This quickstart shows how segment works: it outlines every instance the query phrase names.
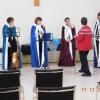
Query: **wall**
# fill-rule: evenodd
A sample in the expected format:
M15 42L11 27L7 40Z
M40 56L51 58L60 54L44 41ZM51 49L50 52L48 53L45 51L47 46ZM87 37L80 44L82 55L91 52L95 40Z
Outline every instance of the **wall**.
M80 19L83 15L84 16L88 17L89 21L89 25L92 27L93 27L95 19L95 11L97 11L95 7L96 7L95 4L98 4L99 0L41 0L41 6L38 8L33 6L33 0L0 0L0 29L2 28L3 24L7 23L5 21L7 17L12 16L15 18L15 23L17 27L20 27L21 31L21 39L20 37L21 43L29 43L30 37L30 31L31 27L34 22L34 18L37 16L42 16L44 19L45 26L47 27L48 32L52 32L54 33L54 37L60 37L61 26L63 25L63 19L67 16L69 16L72 20L72 24L74 24L76 26L77 30L77 32L80 26ZM2 42L1 43L2 39L0 39L0 46L1 46ZM1 38L2 35L0 33L0 38ZM0 32L2 33L1 30ZM98 6L99 8L99 5Z
M100 1L99 0L95 0L95 14L98 14L96 13L100 12Z
M30 41L30 33L31 27L34 22L34 18L37 16L42 16L44 20L43 24L44 23L48 31L54 33L54 37L59 38L61 37L61 28L64 23L63 21L66 16L67 18L67 16L71 18L72 22L76 27L77 31L78 31L81 26L80 25L80 21L81 17L85 16L88 17L89 23L89 24L91 27L93 29L95 21L96 21L96 15L100 8L99 5L100 0L41 0L41 6L37 8L38 7L34 7L33 0L0 0L0 48L2 45L2 28L6 21L5 21L7 17L12 16L15 18L15 25L18 27L20 27L21 31L20 43L29 43ZM93 58L92 55L94 54L90 53L89 58Z
M95 16L95 13L94 15L95 9L95 0L46 0L44 1L46 2L42 2L41 10L43 11L42 14L44 17L46 24L49 25L48 28L48 30L53 32L55 33L55 37L60 37L61 26L63 25L63 19L67 16L69 16L72 20L72 24L74 24L76 26L77 30L77 32L80 27L80 21L81 17L85 16L88 17L89 21L89 25L93 28L95 19L94 20ZM41 0L43 1L45 0L43 0Z

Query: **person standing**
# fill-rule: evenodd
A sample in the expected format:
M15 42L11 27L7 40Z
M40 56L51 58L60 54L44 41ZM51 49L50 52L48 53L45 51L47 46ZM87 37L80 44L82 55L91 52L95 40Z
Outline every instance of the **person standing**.
M2 57L2 67L4 70L19 69L17 68L21 67L22 62L21 64L21 57L20 59L21 55L21 50L18 54L17 48L18 50L18 40L17 36L16 27L14 25L14 18L13 17L9 17L7 20L7 24L4 25L3 30L3 47L2 52L3 50Z
M66 67L73 66L73 58L72 45L73 36L72 35L72 31L70 25L70 18L65 18L64 22L65 20L65 25L63 25L62 29L62 33L61 44L61 48L60 55L59 59L58 66L66 66L64 67L68 66Z
M46 34L46 30L44 26L42 24L42 18L41 17L37 17L35 20L35 24L32 26L31 33L31 45L30 43L31 47L31 63L32 67L41 68L47 68L48 66L48 56L47 45L47 41L45 41L44 36Z
M86 17L83 17L81 20L82 27L78 33L78 36L76 36L77 48L77 49L79 52L81 64L81 70L80 68L79 72L83 73L82 76L91 76L91 72L90 72L87 58L89 52L92 48L92 33L91 28L87 25L88 21Z
M98 21L97 19L94 30L94 67L96 68L100 68L100 11L97 16Z

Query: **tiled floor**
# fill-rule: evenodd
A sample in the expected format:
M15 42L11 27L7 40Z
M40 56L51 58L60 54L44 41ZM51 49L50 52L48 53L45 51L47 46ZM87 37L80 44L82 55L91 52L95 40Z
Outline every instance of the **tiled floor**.
M92 62L89 63L90 67L90 68L92 71L93 72L92 77L82 77L80 73L78 73L79 67L80 67L80 63L75 64L78 66L71 68L64 68L64 77L63 82L64 86L67 86L76 85L75 100L96 100L96 90L97 82L100 81L100 69L93 69L92 66L93 66ZM21 83L24 88L24 90L25 100L33 100L33 88L35 84L35 76L34 71L35 69L31 67L29 66L31 65L24 65L22 69L21 70ZM54 68L52 69L58 68L57 64L50 64L50 68ZM100 96L98 95L98 100L100 100ZM90 90L92 89L96 89L94 91ZM98 93L99 95L100 93L99 94L100 90L100 88ZM85 90L86 87L86 92Z

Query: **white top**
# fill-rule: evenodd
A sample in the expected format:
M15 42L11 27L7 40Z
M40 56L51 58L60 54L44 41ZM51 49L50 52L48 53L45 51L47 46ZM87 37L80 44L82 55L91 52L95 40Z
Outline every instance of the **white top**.
M35 32L37 40L38 40L38 35L40 35L41 39L44 33L43 29L42 29L41 25L35 25L37 24L34 25L36 28Z
M65 30L64 29L65 35L65 40L67 41L71 41L73 38L71 28L65 25L64 24Z

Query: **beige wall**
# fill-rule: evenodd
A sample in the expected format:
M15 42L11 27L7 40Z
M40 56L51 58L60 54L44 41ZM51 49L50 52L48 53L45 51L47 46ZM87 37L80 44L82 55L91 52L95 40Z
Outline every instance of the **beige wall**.
M24 43L29 42L30 38L30 30L31 26L33 23L35 17L38 16L42 16L44 19L45 26L46 26L49 32L53 32L55 37L60 37L61 26L63 25L63 19L67 16L71 17L72 21L72 23L76 26L77 30L77 32L80 27L80 19L83 15L84 16L88 17L89 21L89 25L93 28L96 16L95 18L95 16L99 9L99 0L41 0L41 6L38 8L34 7L33 0L0 0L0 30L1 28L5 22L5 19L10 16L11 16L15 17L16 21L15 22L16 26L20 27L21 29L21 43ZM1 38L0 40L0 46L1 44ZM0 35L1 37L1 33Z
M47 28L48 32L52 32L54 33L54 37L59 38L60 38L61 34L60 35L61 27L63 24L63 19L68 16L71 18L72 22L76 27L77 31L78 31L81 26L80 25L80 18L84 16L88 17L89 21L89 25L91 26L92 30L96 19L96 15L100 8L99 3L100 5L100 0L41 0L41 6L37 8L33 6L33 0L0 0L0 35L0 48L2 45L2 33L1 29L4 23L6 23L5 20L7 17L12 16L14 17L16 21L15 22L16 26L20 27L21 31L21 35L20 42L23 43L29 43L30 41L30 31L31 27L34 22L33 22L35 17L38 16L42 16L44 19L44 23ZM92 55L90 54L89 58L91 58Z

